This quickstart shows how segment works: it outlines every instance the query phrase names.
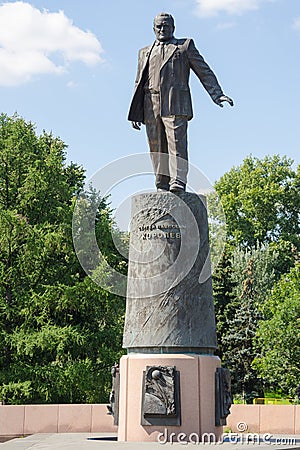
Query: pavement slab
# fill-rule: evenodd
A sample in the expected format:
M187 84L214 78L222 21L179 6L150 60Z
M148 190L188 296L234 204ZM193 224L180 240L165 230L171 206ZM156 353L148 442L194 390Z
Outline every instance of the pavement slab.
M153 442L120 442L116 441L116 434L110 433L64 433L60 434L37 434L23 438L17 438L7 442L0 444L0 450L99 450L113 450L117 449L122 450L135 450L142 449L147 450L170 449L174 447L178 449L184 447L194 448L198 446L206 448L219 447L223 450L281 450L300 449L300 435L295 436L273 436L267 443L261 438L260 442L254 440L253 442L238 442L238 440L228 441L228 437L225 438L223 443L199 443L201 444L170 442L165 443Z

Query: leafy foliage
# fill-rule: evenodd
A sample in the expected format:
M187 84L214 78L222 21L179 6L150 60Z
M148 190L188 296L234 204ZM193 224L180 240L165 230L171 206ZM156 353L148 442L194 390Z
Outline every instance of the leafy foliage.
M261 317L255 303L255 294L253 272L253 261L251 257L248 262L248 267L241 273L244 277L243 284L243 291L239 298L240 302L239 306L234 315L228 322L229 333L221 338L225 348L223 357L226 365L231 370L233 377L233 392L237 393L242 392L246 399L251 401L251 396L257 395L261 388L258 384L256 373L252 368L252 361L256 355L253 346L253 341L258 323Z
M262 317L261 309L276 279L275 267L277 262L278 254L268 246L258 245L248 250L238 247L230 254L224 254L223 261L214 277L214 289L217 323L217 329L219 333L219 351L224 365L230 369L232 377L232 389L234 394L242 394L246 401L250 401L255 396L262 395L263 383L258 377L256 371L251 365L257 354L257 348L254 344L257 328Z
M121 273L126 274L126 241L113 222L108 200L92 189L82 195L84 170L74 163L66 164L65 151L67 146L58 138L45 132L37 137L34 125L15 115L11 117L1 114L0 120L0 397L8 404L40 403L99 402L107 401L110 384L110 367L122 355L121 344L125 306L123 298L114 295L95 284L82 269L73 248L72 233L72 220L75 201L80 193L84 208L78 212L85 214L85 221L93 220L92 227L105 262ZM294 172L291 160L275 156L262 159L248 157L240 167L233 168L215 184L226 215L228 240L219 265L214 275L214 291L220 356L233 375L233 391L249 399L267 386L293 396L299 381L299 300L300 286L299 263L287 274L299 251L300 167ZM223 248L224 224L222 208L215 194L208 199L212 220L210 229L214 244L212 248L216 261ZM87 256L87 266L94 268L98 250L95 246L95 251ZM97 266L99 278L104 279L105 264ZM84 213L96 205L97 210L96 218ZM91 235L87 233L82 239L89 243ZM116 240L122 254L115 247Z
M219 349L223 362L232 372L234 393L241 394L248 399L263 388L280 389L286 393L290 389L294 389L295 375L286 378L286 384L281 380L276 381L275 375L280 363L271 372L274 376L267 373L273 362L266 355L275 355L270 350L273 344L268 344L266 331L269 323L274 327L274 341L276 336L275 321L270 323L268 304L272 289L277 292L281 285L280 277L287 273L294 264L300 249L300 166L294 171L292 160L277 155L259 160L249 155L239 167L234 167L216 183L215 188L221 200L226 217L227 241L224 255L213 277ZM297 353L294 347L297 343L291 339L287 353ZM284 330L283 321L276 323L282 324L281 351L285 348ZM285 306L292 309L287 315L292 314L296 307L291 304ZM287 372L287 365L281 367L281 372ZM265 313L268 320L263 322ZM260 337L256 340L257 331ZM264 355L261 360L259 355Z
M12 117L1 115L0 120L0 345L0 395L8 404L25 403L97 402L107 400L110 378L110 366L120 357L124 303L123 299L108 293L92 282L82 270L73 248L71 227L74 202L83 185L84 173L82 168L72 163L67 165L65 159L65 145L60 139L44 132L37 137L34 126L16 115ZM112 255L110 235L113 225L107 199L98 198L99 203L95 231L106 255ZM124 259L115 251L111 257L115 266L127 267ZM88 197L95 200L95 193L89 193Z
M213 291L215 310L216 324L217 338L219 347L217 353L222 359L223 353L223 346L222 339L226 334L228 330L228 326L227 321L229 316L228 311L235 298L234 292L235 284L233 280L232 265L232 254L230 248L226 246L219 264L213 276Z
M292 168L293 161L285 157L281 158L276 155L261 160L250 156L245 159L241 166L234 167L217 182L215 187L221 199L226 216L228 237L233 244L238 244L248 248L259 243L272 243L289 242L289 251L292 244L300 249L300 238L299 211L300 207L299 172L295 172ZM292 259L289 264L292 265Z
M224 310L225 321L224 330L221 341L224 365L230 369L232 373L233 383L233 392L243 394L247 401L250 401L253 396L261 395L263 385L252 365L253 360L257 355L257 349L254 344L254 340L259 323L262 318L261 306L265 301L272 287L275 280L275 275L274 266L276 263L277 254L272 251L269 247L259 246L248 251L238 248L233 252L232 265L232 281L234 282L233 297Z
M263 311L265 316L265 320L260 322L258 330L256 342L261 354L254 360L254 365L261 377L266 380L273 389L279 391L288 396L295 397L298 384L299 386L300 372L299 363L300 357L300 265L298 262L287 275L283 275L274 288L272 294L264 304Z

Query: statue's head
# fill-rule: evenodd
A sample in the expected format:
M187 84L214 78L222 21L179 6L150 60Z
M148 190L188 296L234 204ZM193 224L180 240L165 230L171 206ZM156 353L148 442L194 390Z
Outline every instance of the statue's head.
M169 41L173 36L174 30L175 30L174 19L171 14L165 13L159 13L154 19L154 25L153 29L155 34L158 41L163 42Z

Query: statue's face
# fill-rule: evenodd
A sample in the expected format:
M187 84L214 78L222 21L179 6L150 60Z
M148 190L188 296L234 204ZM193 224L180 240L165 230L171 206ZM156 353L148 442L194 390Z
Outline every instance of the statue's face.
M154 32L158 41L163 42L170 40L173 36L174 31L174 27L172 22L170 19L163 17L158 17L155 19L154 26Z

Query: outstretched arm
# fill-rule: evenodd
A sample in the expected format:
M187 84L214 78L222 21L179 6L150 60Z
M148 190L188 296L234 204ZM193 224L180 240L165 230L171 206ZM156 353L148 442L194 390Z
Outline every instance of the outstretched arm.
M222 102L228 102L233 107L233 100L225 95L224 95L221 87L219 84L216 76L199 52L196 48L194 42L190 38L188 48L188 54L189 62L190 66L200 80L204 87L207 91L211 97L213 101L221 107L223 107Z

